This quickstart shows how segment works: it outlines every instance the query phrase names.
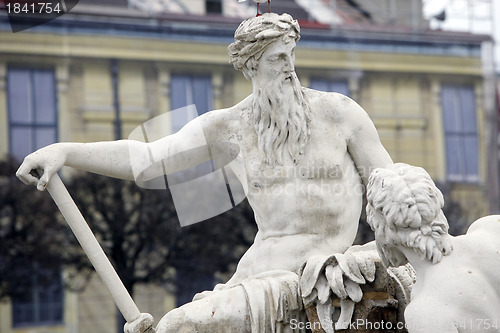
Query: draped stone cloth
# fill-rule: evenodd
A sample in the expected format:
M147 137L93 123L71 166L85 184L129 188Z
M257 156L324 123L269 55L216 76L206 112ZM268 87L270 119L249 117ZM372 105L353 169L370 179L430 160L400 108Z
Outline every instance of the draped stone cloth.
M283 270L274 270L255 275L233 285L221 284L216 286L213 291L205 291L196 295L192 301L201 299L215 293L237 287L242 287L244 291L246 304L251 325L251 333L306 333L304 322L307 323L307 316L304 309L300 290L298 275L292 272ZM290 323L295 323L295 325L290 325Z
M195 296L194 301L225 290L239 287L243 289L244 298L238 301L245 302L250 323L252 333L305 333L307 328L314 324L307 325L308 321L305 307L318 306L317 316L322 327L326 328L324 324L328 324L327 332L334 332L333 326L334 322L349 323L354 309L354 303L360 302L363 298L363 291L359 285L371 284L375 279L377 263L385 273L386 268L381 265L379 257L373 242L360 246L353 246L343 253L338 253L327 256L313 256L303 266L298 275L292 272L284 270L276 270L260 273L232 285L222 284L216 286L213 291L206 291ZM409 299L411 288L414 282L414 272L402 267L383 274L383 276L390 275L392 283L395 287L395 297L398 303L402 321L402 314ZM346 289L345 298L353 304L349 309L346 299L340 302L340 318L332 312L338 305L333 306L333 300L339 298L332 290L337 290L339 286L332 285L325 271L330 266L341 269L342 276L339 282ZM366 291L380 290L387 291L389 278L386 278L372 286L362 287ZM319 311L322 306L330 311ZM353 297L353 290L356 292L357 297Z
M303 306L299 285L299 277L294 273L287 271L276 270L258 274L239 283L244 289L247 303L250 314L252 333L302 333L306 331L303 325L291 325L295 328L293 330L289 324L293 319L297 323L303 323L307 322L307 318Z

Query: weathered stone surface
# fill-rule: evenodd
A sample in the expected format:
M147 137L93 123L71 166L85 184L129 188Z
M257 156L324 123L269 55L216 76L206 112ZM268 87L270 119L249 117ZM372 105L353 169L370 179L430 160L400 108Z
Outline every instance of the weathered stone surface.
M176 133L153 141L126 140L89 143L59 143L42 148L27 157L17 173L21 180L43 190L57 170L65 165L109 176L136 181L140 183L211 161L220 153L228 163L217 168L212 176L220 175L223 193L228 196L226 182L233 178L235 183L239 182L253 209L259 230L253 244L241 259L233 276L227 283L168 313L158 324L157 331L164 333L178 333L184 330L196 332L278 332L295 318L290 312L301 309L299 275L303 263L315 258L335 256L336 264L311 271L311 289L316 288L317 295L326 305L331 291L351 297L344 304L343 318L348 321L354 302L361 300L366 309L359 316L393 318L387 311L394 308L397 291L385 282L382 272L363 300L360 285L373 279L373 258L347 252L355 238L362 205L363 185L367 185L371 170L394 164L382 145L371 119L358 104L342 94L312 90L301 86L294 67L296 42L300 39L300 26L289 14L266 14L244 21L235 32L235 42L228 47L230 62L252 82L253 93L235 106L206 113L192 120ZM183 203L207 219L199 202ZM30 172L39 169L44 173L39 180ZM315 274L324 268L330 275ZM319 314L330 314L331 306ZM232 207L229 199L222 206ZM203 197L213 197L212 191ZM196 218L192 223L204 220Z
M417 279L411 301L404 314L409 333L446 332L498 332L500 327L500 275L498 269L500 265L500 215L494 215L481 218L472 224L465 235L455 237L448 235L448 222L442 211L444 203L442 194L424 169L401 163L398 163L383 169L375 169L371 174L367 190L367 221L375 232L377 248L383 262L388 266L394 267L410 263L416 272Z
M405 266L396 270L392 269L388 271L380 261L375 262L376 268L376 276L374 281L360 286L363 292L363 297L361 301L355 305L354 313L351 322L351 326L347 329L336 329L335 331L348 333L389 332L407 332L404 328L403 312L408 302L412 284L415 282L415 275L411 266ZM325 331L320 326L320 321L316 309L316 304L313 304L305 309L310 323L312 333L324 333ZM340 308L340 299L333 299L332 303L336 308ZM334 315L334 322L338 317L338 311ZM402 330L397 328L402 326Z

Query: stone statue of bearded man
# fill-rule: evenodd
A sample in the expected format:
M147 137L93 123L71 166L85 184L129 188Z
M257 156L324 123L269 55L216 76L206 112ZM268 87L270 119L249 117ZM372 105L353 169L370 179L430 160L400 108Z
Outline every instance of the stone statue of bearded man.
M295 162L299 154L303 154L303 150L309 139L309 107L303 95L301 86L294 69L294 51L283 64L283 68L261 64L259 69L259 62L264 52L269 46L279 42L288 46L294 45L300 38L300 28L297 22L289 15L266 14L243 22L235 32L235 42L228 47L230 61L236 69L241 71L246 78L252 81L254 86L253 107L255 126L255 130L258 136L258 147L266 154L266 163L283 165L283 154L288 154ZM277 57L273 62L280 61L279 57ZM272 112L278 108L281 112Z
M353 101L339 94L314 91L301 86L294 67L296 42L300 39L300 26L290 15L266 14L244 21L235 32L235 42L228 47L230 62L252 82L253 94L237 105L227 110L225 122L233 125L235 129L244 124L239 131L244 139L238 142L242 152L245 175L239 177L255 213L259 230L254 243L241 260L235 274L226 284L216 286L215 290L196 295L194 301L168 313L158 325L158 332L226 332L305 332L305 326L295 324L308 322L303 307L302 295L299 286L299 273L303 264L314 256L312 267L332 253L342 253L351 245L355 235L361 207L361 192L353 193L354 189L361 184L361 178L377 165L383 166L393 163L382 146L371 122L364 111ZM279 183L294 189L283 198L267 194L265 189ZM319 181L327 185L312 198L312 193L306 193L305 197L298 193L312 184L316 186ZM332 190L335 185L345 186L348 192L342 198ZM353 140L355 128L365 131L359 141ZM273 203L279 202L279 212L273 212ZM365 151L369 147L376 154L369 156ZM345 291L343 285L334 287L341 293ZM284 219L291 215L296 225ZM292 205L303 206L297 210L292 209ZM316 238L324 232L330 236ZM331 203L341 201L340 206ZM324 134L332 129L335 133ZM365 171L361 175L357 168Z
M201 129L207 144L229 143L240 147L239 155L228 165L241 183L255 216L258 231L253 244L242 257L232 278L225 284L195 296L195 300L166 314L157 325L157 332L249 332L256 333L279 332L301 332L302 325L292 327L291 322L305 322L302 298L311 298L299 288L299 275L306 262L320 263L317 271L311 263L305 270L316 276L326 267L317 258L328 258L335 254L343 254L352 244L356 235L362 204L363 188L372 169L394 164L380 141L374 126L367 114L358 104L342 94L322 92L301 87L294 68L296 43L299 39L299 24L288 15L265 14L242 22L235 34L235 42L229 46L230 62L252 82L253 93L235 106L205 113L191 121L178 132L155 141L147 143L127 140L91 143L59 143L45 147L27 157L18 171L18 178L43 190L55 172L65 165L118 178L134 180L133 159L148 158L150 154L167 163L149 167L141 177L148 179L192 167L210 160L210 152L200 152L187 158L182 149L195 146ZM133 322L126 325L125 332L140 332L145 325ZM345 299L348 294L341 283L331 288ZM306 279L307 293L314 292L314 279ZM34 169L44 170L39 180L29 173ZM335 281L348 281L348 274L342 267L337 273L346 277ZM354 270L359 263L353 260L348 267ZM359 261L361 273L366 265ZM130 151L139 152L131 157Z

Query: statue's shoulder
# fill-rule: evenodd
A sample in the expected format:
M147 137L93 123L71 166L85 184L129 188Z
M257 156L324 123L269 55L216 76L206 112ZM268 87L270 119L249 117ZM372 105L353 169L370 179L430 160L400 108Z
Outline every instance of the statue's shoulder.
M492 257L498 258L498 256L494 256L500 251L500 243L498 240L500 237L500 215L489 215L481 218L473 222L469 227L463 240L469 244L471 253L480 249L484 253L491 253ZM459 237L460 240L463 237ZM499 257L498 261L500 261Z
M467 235L475 232L484 232L488 234L495 234L496 236L500 236L500 215L490 215L481 218L472 223L467 230Z
M223 132L228 133L232 131L237 131L241 126L241 122L244 117L243 116L250 108L249 98L246 99L237 104L232 107L214 110L205 113L199 116L202 127L208 132L212 132L215 134L219 135Z
M315 106L324 105L330 108L334 107L336 109L357 105L357 103L347 96L340 93L334 92L326 92L312 89L304 87L301 88L305 97L309 102L311 106Z
M302 89L304 96L308 102L312 113L321 114L337 122L344 120L353 116L360 112L364 111L356 102L347 96L336 92L325 92L303 87Z
M230 122L237 121L242 109L242 101L234 106L226 108L218 109L207 112L201 116L204 122L213 125L217 125L219 124L228 126Z

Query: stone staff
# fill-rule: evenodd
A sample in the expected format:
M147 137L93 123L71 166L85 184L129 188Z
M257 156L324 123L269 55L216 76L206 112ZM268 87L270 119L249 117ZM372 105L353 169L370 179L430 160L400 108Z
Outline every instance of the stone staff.
M127 322L131 323L139 320L144 321L144 314L141 315L140 311L122 282L85 220L59 176L55 173L52 177L46 188L56 204L88 257L96 271L110 292L115 303ZM141 331L155 332L151 325L153 320L146 320L149 326Z

